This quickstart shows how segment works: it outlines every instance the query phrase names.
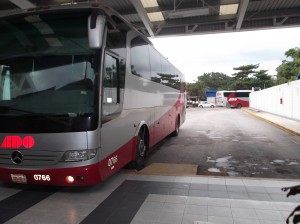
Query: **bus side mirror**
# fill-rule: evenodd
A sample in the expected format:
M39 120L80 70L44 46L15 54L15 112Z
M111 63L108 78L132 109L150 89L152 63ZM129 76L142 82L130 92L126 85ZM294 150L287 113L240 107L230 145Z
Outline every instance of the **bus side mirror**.
M102 47L103 42L104 32L106 21L106 20L105 16L98 13L99 12L95 12L91 14L88 19L88 33L89 47L92 49L98 49Z

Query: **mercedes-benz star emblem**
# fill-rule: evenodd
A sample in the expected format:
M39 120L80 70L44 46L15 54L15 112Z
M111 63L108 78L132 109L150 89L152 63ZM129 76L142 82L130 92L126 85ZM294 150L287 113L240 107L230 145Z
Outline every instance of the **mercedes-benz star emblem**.
M23 159L23 157L22 153L18 151L14 151L11 156L11 160L16 164L18 164L22 163Z

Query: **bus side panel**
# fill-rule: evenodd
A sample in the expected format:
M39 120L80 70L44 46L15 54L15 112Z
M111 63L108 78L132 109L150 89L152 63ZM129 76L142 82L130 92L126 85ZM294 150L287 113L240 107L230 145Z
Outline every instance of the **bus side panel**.
M238 90L235 92L231 93L228 97L228 103L231 105L229 106L235 108L239 105L241 105L243 107L249 107L249 95L251 91L252 90Z
M248 101L245 99L236 98L236 100L234 101L229 101L229 103L231 107L235 108L239 105L238 104L242 105L242 107L249 107L249 101Z
M133 140L140 125L142 121L149 127L153 123L154 117L153 118L154 112L154 108L144 108L138 109L123 110L121 114L116 118L104 124L103 124L101 132L101 158L99 159L104 159L111 155L116 151ZM135 147L131 149L135 151ZM133 151L129 154L132 155Z
M102 160L101 160L99 168L100 170L101 180L103 181L104 180L116 172L127 164L131 161L135 159L135 148L136 143L137 139L138 138L134 137L131 140L114 152Z
M123 110L119 117L112 120L102 125L101 152L101 156L100 160L102 160L100 171L105 179L109 173L113 173L114 172L108 169L108 165L109 159L114 160L117 155L118 163L114 169L120 168L135 158L135 149L136 139L135 135L141 122L145 122L145 124L149 129L149 144L150 148L163 139L175 130L177 118L178 114L182 114L183 112L181 108L185 106L180 104L180 97L179 97L172 107L167 106L163 107L149 107L138 109L129 109Z
M181 95L184 96L184 93L180 94L179 90L174 89L167 86L138 77L131 74L127 74L126 79L126 85L124 97L124 110L129 111L134 114L133 118L134 124L138 124L143 121L146 123L149 129L150 138L149 141L151 147L164 138L173 131L175 130L175 122L180 111L181 104L184 108L184 99L182 99ZM137 111L143 111L143 114L138 114Z
M179 114L180 120L181 125L184 121L185 116L184 115L184 106L185 105L180 102L181 97L179 95L178 99L175 104L171 107L159 107L155 108L156 112L155 117L156 117L155 121L151 126L150 130L154 131L153 132L149 134L155 137L150 138L150 148L163 139L173 132L175 130ZM151 127L154 126L154 128Z

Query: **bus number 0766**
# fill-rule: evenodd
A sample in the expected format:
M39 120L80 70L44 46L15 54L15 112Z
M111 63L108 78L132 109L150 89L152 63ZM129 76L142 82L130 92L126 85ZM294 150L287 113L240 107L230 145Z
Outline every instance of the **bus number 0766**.
M38 181L51 181L50 175L43 175L39 174L35 174L33 175L35 180Z

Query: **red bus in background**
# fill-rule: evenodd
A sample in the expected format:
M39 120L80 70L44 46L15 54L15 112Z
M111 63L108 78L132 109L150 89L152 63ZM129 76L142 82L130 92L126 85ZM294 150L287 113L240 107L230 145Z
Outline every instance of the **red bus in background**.
M249 96L252 91L253 90L236 90L238 91L231 92L227 97L227 101L229 105L229 107L234 108L239 108L239 109L243 107L249 107Z

